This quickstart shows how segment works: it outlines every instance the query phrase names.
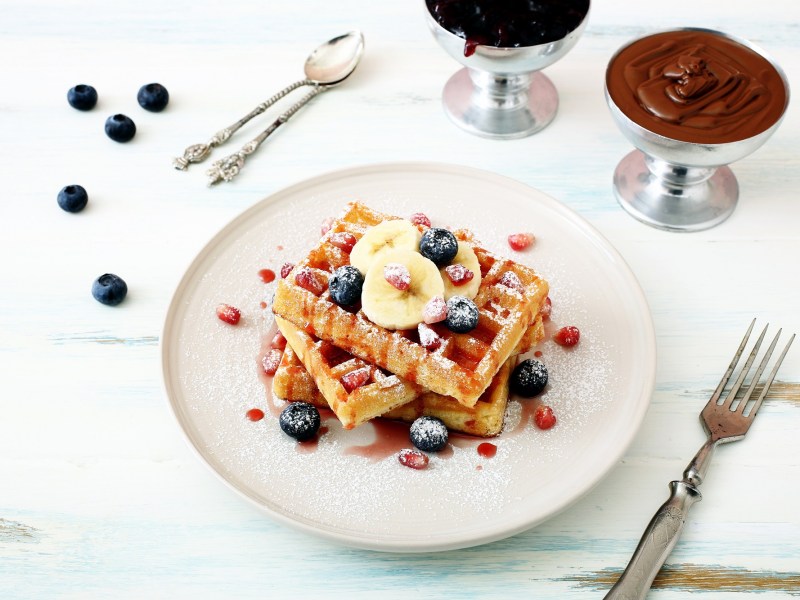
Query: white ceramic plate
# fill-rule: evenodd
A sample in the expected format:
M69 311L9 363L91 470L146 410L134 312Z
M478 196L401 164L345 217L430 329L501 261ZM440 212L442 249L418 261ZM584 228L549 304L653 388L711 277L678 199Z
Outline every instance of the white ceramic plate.
M275 518L307 532L357 547L396 551L435 551L475 545L507 537L544 521L586 493L617 463L641 424L654 387L655 345L651 316L640 287L622 258L594 228L555 200L519 182L480 170L439 164L406 163L355 168L316 177L278 192L251 207L220 231L197 256L179 284L168 311L162 337L162 364L166 391L178 423L197 453L231 488ZM522 401L510 400L505 432L492 441L498 448L493 459L480 456L475 439L456 439L444 457L433 456L427 470L416 471L401 465L370 424L345 432L332 417L323 423L328 429L316 446L300 446L282 433L276 421L280 403L273 400L258 366L262 345L273 329L271 313L261 307L271 299L276 283L265 284L257 273L300 259L316 242L323 218L337 214L349 200L359 200L376 209L403 217L423 210L435 224L470 228L488 248L535 267L551 283L552 326L575 325L582 331L581 344L568 351L548 340L539 347L550 374L550 385L539 401L552 405L559 422L548 432L534 428ZM514 254L505 242L508 234L529 230L537 235L535 246ZM226 325L215 317L215 306L222 301L239 307L244 317L238 326ZM254 423L244 415L255 406L263 409L267 417Z

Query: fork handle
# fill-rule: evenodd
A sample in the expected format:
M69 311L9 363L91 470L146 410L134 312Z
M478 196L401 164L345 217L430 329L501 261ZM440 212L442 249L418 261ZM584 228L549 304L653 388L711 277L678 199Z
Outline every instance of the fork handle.
M684 480L670 482L671 496L658 510L648 525L629 563L620 578L605 597L606 600L624 600L643 599L647 594L653 581L680 537L690 508L693 504L701 499L701 495L696 486Z

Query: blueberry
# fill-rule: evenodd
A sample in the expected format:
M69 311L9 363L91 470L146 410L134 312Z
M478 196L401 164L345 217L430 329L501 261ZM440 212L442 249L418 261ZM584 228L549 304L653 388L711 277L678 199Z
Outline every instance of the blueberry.
M458 249L458 242L454 235L449 230L441 228L430 228L422 234L420 245L420 253L424 256L432 261L438 266L444 266L451 262L457 253Z
M439 452L448 444L448 430L444 423L438 418L427 416L423 416L418 418L412 423L409 436L412 443L420 450L427 452Z
M152 112L160 112L167 106L169 99L169 94L166 88L162 85L158 83L151 83L143 86L139 89L137 96L138 102L142 108Z
M92 296L99 302L106 305L113 306L117 305L125 299L128 290L126 282L115 274L106 274L102 275L93 282L92 289Z
M136 125L130 118L122 114L117 114L108 118L105 123L105 132L110 139L122 143L130 141L134 136L136 132Z
M479 312L477 307L473 301L463 296L452 296L447 302L447 316L445 322L446 327L455 333L465 333L470 331L477 326L479 318Z
M524 397L532 397L538 395L544 389L548 382L548 372L546 366L541 361L534 359L526 359L519 363L512 372L510 383L511 390L517 394Z
M95 107L98 97L96 90L91 85L79 84L68 90L67 97L68 103L74 108L83 111L88 111Z
M305 402L292 402L281 413L279 419L279 424L282 430L288 435L299 441L305 441L314 437L318 432L321 422L319 411L315 406Z
M360 299L364 278L358 269L351 265L345 265L337 269L329 279L329 290L332 300L340 305L350 305L356 302Z
M88 203L88 195L85 189L79 185L68 185L59 192L57 198L58 205L65 211L75 213L82 211Z

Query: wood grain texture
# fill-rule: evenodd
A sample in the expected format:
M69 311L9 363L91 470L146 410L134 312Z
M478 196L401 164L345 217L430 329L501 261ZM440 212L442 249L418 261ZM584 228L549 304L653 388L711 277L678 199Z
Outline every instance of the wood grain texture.
M781 127L763 148L732 166L742 189L738 208L726 224L706 232L682 236L648 229L624 215L611 194L611 173L630 146L614 126L603 99L603 70L614 50L633 37L676 25L711 27L751 39L779 60L795 90L800 82L799 8L792 0L730 4L675 0L667 11L633 0L593 3L589 26L574 51L546 71L560 92L559 114L551 127L530 138L502 143L469 136L451 125L440 110L441 88L458 66L433 42L422 16L422 2L260 2L44 0L0 2L0 75L0 145L5 186L0 218L0 598L377 598L599 598L625 565L647 522L704 438L697 416L717 382L745 326L755 316L791 331L800 331L800 284L796 275L800 246L800 116L793 102ZM243 210L278 189L321 173L362 164L402 160L441 161L479 167L518 179L551 195L595 225L620 251L639 280L651 307L658 344L657 386L644 424L621 462L588 496L533 530L487 546L429 555L380 554L335 546L272 522L221 486L184 444L163 399L158 346L165 309L186 266L212 235ZM800 348L793 349L747 441L720 448L680 541L657 580L651 598L736 598L750 592L765 600L800 596ZM235 184L208 190L202 167L178 174L169 163L188 144L203 140L300 76L305 55L319 42L356 26L367 36L364 61L347 84L314 100L252 157ZM131 292L123 308L98 305L88 293L94 277L109 271L125 276ZM169 88L172 102L164 113L147 113L136 105L136 90L154 80ZM107 115L127 113L138 123L137 137L128 145L113 144L101 132ZM56 207L57 190L73 182L86 186L91 200L84 214L70 216ZM101 98L95 110L82 114L66 105L66 90L79 82L94 84ZM264 124L248 125L232 148L254 136Z
M695 593L707 591L747 594L769 592L778 592L790 595L800 594L800 572L753 571L712 565L707 566L692 564L671 564L663 567L654 581L652 586L654 590L671 590ZM621 570L604 570L597 573L571 578L585 586L596 587L598 591L607 591L614 584L621 573Z

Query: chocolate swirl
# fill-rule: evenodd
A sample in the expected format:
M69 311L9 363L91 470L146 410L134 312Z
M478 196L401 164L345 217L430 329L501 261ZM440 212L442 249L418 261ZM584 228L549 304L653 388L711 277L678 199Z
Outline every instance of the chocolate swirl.
M640 39L625 48L614 58L607 71L606 82L609 93L620 110L635 122L653 132L670 138L688 142L715 144L742 140L761 133L779 120L785 109L787 96L784 81L774 66L757 52L725 36L711 32L684 30L657 34Z

